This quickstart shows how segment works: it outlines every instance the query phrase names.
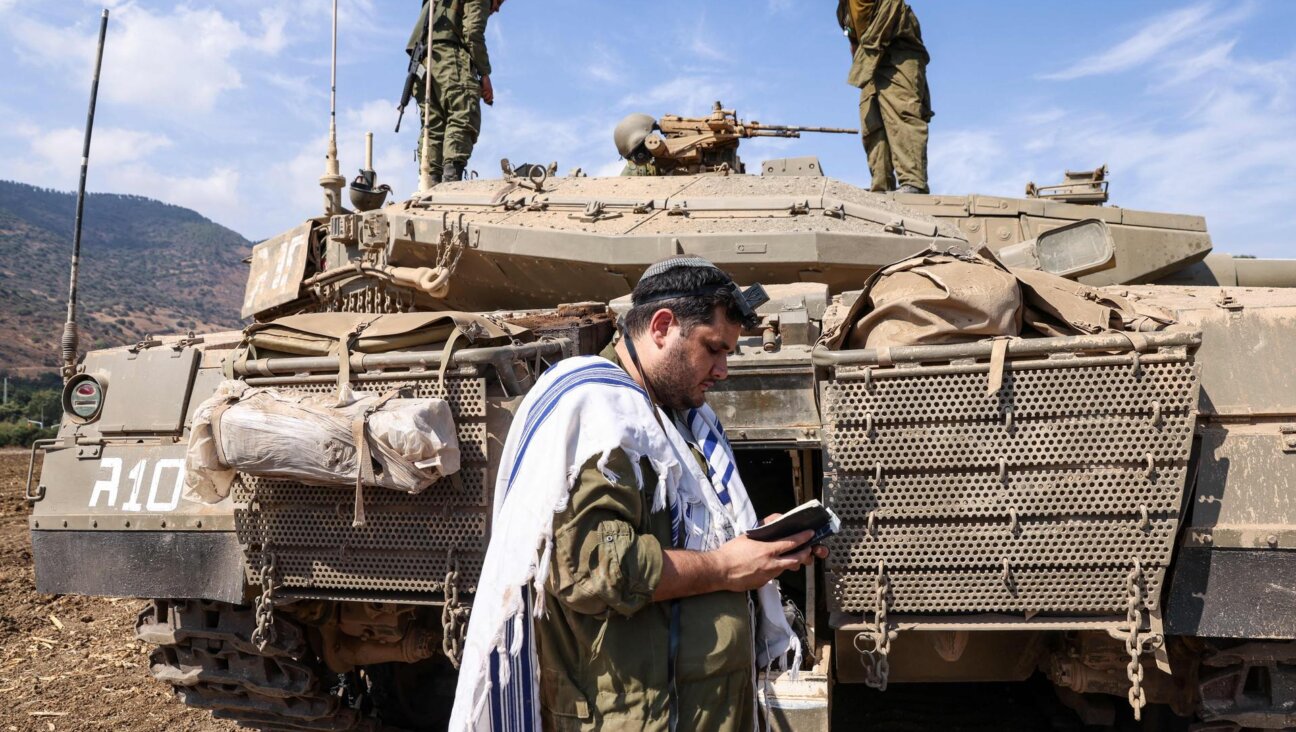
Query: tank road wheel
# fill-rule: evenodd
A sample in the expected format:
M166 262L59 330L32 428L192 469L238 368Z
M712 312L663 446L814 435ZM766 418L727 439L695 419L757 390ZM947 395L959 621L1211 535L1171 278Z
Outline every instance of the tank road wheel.
M345 690L337 688L336 677L315 661L301 626L280 614L276 619L276 640L261 651L250 639L256 624L255 611L250 607L200 600L156 600L140 613L136 627L136 638L157 645L150 657L150 671L156 679L171 684L179 698L189 706L210 710L214 716L264 730L315 730L333 732L370 731L380 729L375 722L347 704Z

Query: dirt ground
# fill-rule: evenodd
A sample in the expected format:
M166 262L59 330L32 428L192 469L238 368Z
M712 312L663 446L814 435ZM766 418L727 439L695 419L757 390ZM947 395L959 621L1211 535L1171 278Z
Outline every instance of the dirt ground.
M208 713L189 709L174 699L169 686L152 680L148 670L148 646L133 639L134 621L144 602L137 600L45 595L36 593L28 528L28 505L21 497L27 469L27 451L0 448L0 731L109 730L160 730L194 732L230 731L239 727L212 719Z

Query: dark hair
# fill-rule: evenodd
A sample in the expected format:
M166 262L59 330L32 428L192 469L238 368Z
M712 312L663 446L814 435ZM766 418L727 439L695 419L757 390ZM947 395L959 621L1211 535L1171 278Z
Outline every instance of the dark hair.
M738 305L734 289L722 286L731 283L731 278L717 267L678 266L639 280L632 292L633 307L624 315L624 327L633 338L647 330L653 314L663 308L672 312L685 336L698 324L714 324L716 307L723 307L726 319L733 323L742 323L742 313ZM655 299L661 295L674 292L692 292L700 290L706 294L692 294L666 299ZM719 287L716 291L707 293L707 289Z

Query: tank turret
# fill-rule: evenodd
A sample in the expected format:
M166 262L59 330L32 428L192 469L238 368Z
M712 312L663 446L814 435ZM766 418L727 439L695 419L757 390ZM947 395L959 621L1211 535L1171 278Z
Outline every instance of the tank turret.
M1288 587L1296 587L1296 512L1288 495L1296 457L1296 392L1288 366L1295 357L1296 288L1296 265L1214 255L1204 218L1110 207L1107 170L1071 172L1060 186L1032 186L1023 199L966 194L874 194L826 175L813 157L766 161L750 176L736 155L741 139L840 130L759 125L718 106L708 117L632 117L616 132L618 146L671 174L598 178L556 175L557 165L502 165L503 177L439 183L385 206L369 161L342 210L335 155L325 173L327 212L254 247L242 308L246 332L171 336L87 354L64 395L69 408L36 483L29 485L36 584L41 591L149 598L135 633L156 647L149 668L187 703L259 728L355 730L443 728L489 531L500 451L521 398L555 360L598 353L612 339L614 318L649 265L682 254L699 255L769 292L708 400L721 417L759 514L777 513L817 497L840 514L844 528L822 570L783 576L784 591L805 617L806 662L799 677L761 678L772 729L830 729L828 698L838 720L856 721L857 684L1024 681L1038 672L1087 723L1108 724L1151 703L1222 729L1290 727L1291 650L1296 634ZM880 268L928 249L994 251L1005 264L1093 284L1043 278L1100 311L1102 326L1082 335L1012 332L970 342L829 350L824 339L866 300L860 290ZM233 466L225 420L246 393L322 411L350 408L327 458L301 478L256 465L270 450L244 450L248 462ZM438 402L442 444L457 443L459 469L400 493L366 459L368 421L390 402ZM1157 311L1140 326L1109 325L1108 300ZM228 494L200 492L191 478L199 468L223 474Z

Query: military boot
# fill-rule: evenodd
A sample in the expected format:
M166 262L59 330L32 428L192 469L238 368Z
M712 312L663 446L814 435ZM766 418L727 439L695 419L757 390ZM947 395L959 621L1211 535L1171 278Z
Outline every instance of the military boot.
M463 180L464 168L464 162L460 161L446 161L443 166L441 180L445 182L456 182Z

